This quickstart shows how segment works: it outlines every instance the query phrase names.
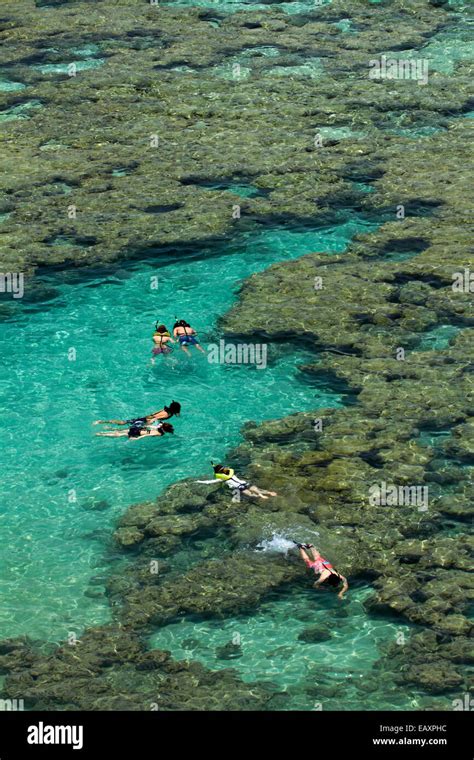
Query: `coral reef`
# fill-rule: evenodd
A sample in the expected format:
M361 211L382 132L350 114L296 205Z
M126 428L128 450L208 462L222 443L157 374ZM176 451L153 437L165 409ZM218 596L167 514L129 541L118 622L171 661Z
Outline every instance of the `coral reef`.
M6 153L2 183L3 239L1 269L30 273L39 267L105 265L177 246L181 256L201 242L239 233L258 223L325 221L333 218L338 204L352 203L371 213L401 203L424 204L433 203L431 182L419 183L417 170L426 168L426 156L412 139L396 134L397 129L439 124L437 157L441 176L446 172L446 153L453 155L452 140L466 152L471 124L454 125L453 116L469 110L466 64L459 62L456 79L437 70L431 73L429 91L414 81L393 82L389 88L368 77L369 61L386 50L416 50L456 19L445 9L423 1L406 4L402 0L371 10L370 20L361 4L337 2L302 16L289 16L275 8L224 15L197 8L159 10L141 2L67 3L49 13L7 2L2 5L2 71L26 88L1 92L3 112L35 102L41 106L3 124ZM388 178L377 184L378 193L362 196L353 181L382 174L389 166ZM301 63L312 57L321 63L322 76L307 76ZM422 241L430 219L413 220L412 238ZM443 182L444 193L462 207L462 190ZM231 186L248 183L261 192L241 198ZM335 24L344 16L351 19L358 34L347 35ZM387 242L397 241L400 224L386 230ZM408 171L400 170L399 156L409 151ZM30 297L42 297L33 280L29 286ZM324 146L314 146L320 129ZM235 204L240 205L240 219L233 214ZM396 41L390 28L396 18ZM447 238L436 238L439 247Z
M213 673L194 662L174 662L168 653L158 650L146 651L135 633L109 626L86 631L77 645L60 647L51 655L35 656L24 642L20 662L15 649L2 658L2 669L8 669L10 674L3 691L7 698L22 698L27 706L39 710L237 710L267 710L274 695L267 685L252 684L251 688L243 684L230 669Z
M305 376L347 388L349 403L341 409L320 409L244 428L244 442L228 456L244 475L280 495L266 502L232 502L228 492L186 481L173 485L155 501L130 507L114 535L128 562L106 580L115 624L86 631L75 648L64 645L47 654L24 641L0 643L0 666L7 675L1 694L25 699L33 709L185 709L274 709L280 704L267 684L244 684L232 671L211 672L194 662L174 662L166 651L147 651L142 636L181 617L218 618L253 611L269 594L305 580L305 568L292 557L262 556L252 550L264 536L282 530L296 538L316 528L325 552L348 578L374 584L366 606L369 615L390 615L417 628L402 646L393 645L381 658L373 674L431 696L469 688L468 662L472 662L472 540L467 534L473 492L470 480L474 426L472 293L453 291L453 274L474 267L465 198L472 123L459 117L470 109L467 63L458 62L455 77L434 69L428 90L414 81L384 83L368 79L368 61L388 51L416 51L456 20L448 8L425 0L399 1L370 8L357 2L336 2L303 16L289 16L275 8L229 15L203 9L155 9L138 2L71 3L49 15L3 3L1 67L26 88L2 91L7 154L3 175L2 270L32 273L44 267L106 265L150 255L187 256L197 244L252 230L259 224L335 222L349 206L382 224L376 232L358 236L344 254L314 253L256 274L243 285L238 303L220 322L225 336L300 343L314 350L314 362L304 367ZM382 483L427 489L427 504L371 504L370 488ZM74 48L96 45L96 66L76 73L34 68L74 61ZM422 339L443 324L460 328L447 347L426 351ZM449 430L451 435L437 447L422 443L423 432ZM19 121L8 111L33 100L42 104ZM300 639L309 643L330 636L309 626ZM31 280L30 297L48 298L48 287ZM228 644L217 655L225 660L239 657L238 645ZM335 23L349 17L357 34L344 34ZM176 558L183 544L189 548L189 566L183 568ZM435 127L427 140L402 133ZM333 684L326 687L336 706L342 693ZM302 64L310 58L317 61L309 75ZM363 193L357 183L369 184L376 191ZM314 145L320 129L323 147Z

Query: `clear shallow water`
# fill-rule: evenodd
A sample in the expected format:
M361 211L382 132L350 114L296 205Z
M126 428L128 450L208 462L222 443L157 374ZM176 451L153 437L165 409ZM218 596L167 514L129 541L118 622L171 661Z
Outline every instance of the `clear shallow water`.
M8 108L0 112L0 122L4 122L16 119L30 119L34 113L35 109L42 107L41 101L35 99L35 100L28 101Z
M288 695L287 709L315 709L315 703L320 702L325 709L364 709L375 709L377 703L374 694L378 684L370 683L371 669L380 656L380 645L395 642L403 637L408 640L410 627L383 620L368 618L362 603L371 592L367 589L355 589L342 604L331 593L317 592L309 588L296 590L290 594L277 596L262 603L255 614L221 620L202 621L182 620L164 627L149 639L149 646L170 651L175 658L181 660L196 660L213 670L234 667L245 682L266 681L274 684ZM386 703L393 709L414 709L418 705L416 695L408 692L397 695L386 694ZM315 627L332 635L327 640L314 643L304 642L297 637L306 629ZM240 649L228 647L230 657L223 648L232 643L240 645ZM366 690L360 688L362 683Z
M435 35L423 46L417 49L411 49L399 51L386 51L385 55L391 59L409 60L414 58L419 59L426 59L428 63L428 77L432 71L439 72L446 75L451 76L455 73L456 64L460 61L473 59L472 31L467 21L460 18L458 23L446 30L442 30Z
M308 353L286 346L265 370L247 366L213 365L196 352L189 359L179 351L150 367L151 336L156 318L172 326L175 315L184 316L198 329L203 343L219 338L215 321L233 304L240 281L274 262L315 251L341 251L355 232L376 227L355 216L334 228L298 231L279 229L245 236L239 244L222 244L222 255L164 264L150 262L117 268L113 274L80 281L74 271L46 281L57 289L58 296L47 304L23 305L15 301L16 317L0 324L4 359L0 368L2 468L0 527L4 544L0 572L0 638L24 633L47 639L63 639L69 631L110 619L106 598L91 598L84 593L100 594L100 585L88 590L89 579L108 567L104 555L114 523L127 505L155 497L167 485L183 477L207 475L210 458L222 458L239 440L241 426L250 419L257 421L320 406L341 404L341 397L311 386L298 376L297 366L308 360ZM174 399L183 403L183 415L176 423L176 436L135 442L94 437L94 419L127 418L157 409ZM67 359L70 348L76 351L76 361ZM158 277L158 289L150 288L154 277Z
M15 81L11 80L4 76L0 75L0 92L17 91L25 89L26 85L20 82Z
M147 365L152 326L156 316L172 318L178 309L198 325L203 339L213 334L217 317L230 306L239 279L278 260L317 250L338 251L361 225L355 220L332 231L298 233L281 230L250 237L247 251L205 261L158 267L146 264L118 269L115 275L73 285L64 284L55 303L19 311L16 325L23 328L20 342L13 323L0 325L1 338L6 341L8 366L0 371L0 392L5 395L2 409L3 441L8 440L0 514L5 560L0 571L0 637L24 633L45 638L64 638L66 632L109 619L109 609L104 599L86 597L90 577L107 571L104 553L113 524L128 504L155 496L166 484L186 475L206 472L210 447L217 458L238 441L241 421L280 416L286 412L341 402L337 395L327 395L295 378L297 364L305 362L305 352L288 353L262 373L250 368L210 367L202 357L159 364L153 371ZM339 619L333 598L296 588L292 594L266 601L253 616L197 624L186 620L163 629L152 640L152 645L170 649L175 656L197 659L214 668L235 666L245 680L268 679L291 694L290 708L313 709L313 701L321 700L324 707L410 709L420 706L419 697L397 690L380 696L381 679L363 694L359 686L370 680L370 669L379 656L379 646L408 628L366 616L361 605L367 590L353 590L345 607L350 617ZM184 417L177 422L177 438L136 443L93 440L90 423L96 416L126 416L147 411L186 394ZM335 637L319 644L304 644L296 637L306 626L329 624ZM216 649L227 644L238 632L243 656L229 660L218 659ZM309 694L305 687L321 683L343 689L332 697ZM438 70L452 73L452 59L465 57L463 44L452 54L450 44L440 54L450 61ZM244 3L184 2L180 5L202 5L230 9L260 7ZM432 332L424 349L446 347L451 335ZM288 13L314 9L314 2L279 4ZM72 345L79 351L76 363L68 363L65 354ZM424 127L403 132L416 138L430 135ZM159 291L150 292L149 281L159 270ZM204 410L212 398L214 419ZM28 430L19 412L24 408ZM436 41L429 43L436 58ZM88 589L100 593L100 584Z
M171 0L168 2L160 2L159 5L166 5L182 7L202 7L218 9L221 12L233 13L239 11L247 11L266 10L270 7L274 6L288 14L297 14L317 11L319 6L328 5L332 0L305 0L298 2L258 3L242 0Z
M84 47L74 48L70 48L66 51L60 51L54 48L49 48L45 49L45 53L52 53L56 55L63 54L67 57L66 61L37 64L33 64L31 68L45 74L72 74L71 67L74 67L74 71L79 72L85 70L97 68L101 66L105 63L105 59L98 57L100 49L97 45L89 45Z
M423 333L418 344L414 350L419 351L423 351L442 350L448 348L451 342L456 336L462 328L452 325L439 325L434 328Z

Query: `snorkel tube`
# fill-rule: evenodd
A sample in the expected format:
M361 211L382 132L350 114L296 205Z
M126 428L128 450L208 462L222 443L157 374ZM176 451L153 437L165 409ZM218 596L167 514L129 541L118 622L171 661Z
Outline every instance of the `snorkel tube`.
M158 335L166 337L171 337L170 332L166 329L165 325L161 324L157 321L155 325L155 330L154 335ZM161 330L160 329L160 328L165 328Z

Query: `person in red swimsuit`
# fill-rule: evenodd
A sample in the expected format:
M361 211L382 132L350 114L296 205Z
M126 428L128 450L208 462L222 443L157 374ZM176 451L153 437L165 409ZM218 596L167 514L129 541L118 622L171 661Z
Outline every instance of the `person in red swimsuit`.
M323 584L327 587L338 588L342 582L342 588L337 595L342 600L349 587L347 579L334 568L329 561L325 560L318 551L312 544L301 544L295 542L300 551L300 555L307 567L313 570L319 576L318 580L314 583L314 588L320 588Z

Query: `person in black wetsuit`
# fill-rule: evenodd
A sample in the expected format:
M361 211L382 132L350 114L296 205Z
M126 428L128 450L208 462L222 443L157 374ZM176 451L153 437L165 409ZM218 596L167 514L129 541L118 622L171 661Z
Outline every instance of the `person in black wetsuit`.
M173 400L170 405L156 412L150 414L143 417L126 420L120 420L116 419L110 420L98 420L93 423L94 425L101 424L106 424L133 427L147 427L169 419L174 416L179 416L181 409L181 404ZM115 431L119 433L123 431Z
M167 433L174 434L174 429L171 424L164 422L158 422L160 423L150 426L133 424L126 430L118 430L96 433L97 436L108 437L127 437L132 440L153 436L161 437Z

